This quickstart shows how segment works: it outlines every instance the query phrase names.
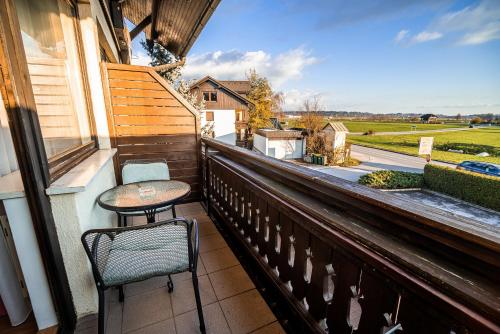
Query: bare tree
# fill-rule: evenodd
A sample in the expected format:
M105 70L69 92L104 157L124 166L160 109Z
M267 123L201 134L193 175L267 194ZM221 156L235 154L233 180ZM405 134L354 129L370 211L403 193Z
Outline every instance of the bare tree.
M303 110L301 120L308 133L310 136L320 131L324 124L324 118L322 114L323 108L320 96L316 95L314 97L307 99L303 103Z

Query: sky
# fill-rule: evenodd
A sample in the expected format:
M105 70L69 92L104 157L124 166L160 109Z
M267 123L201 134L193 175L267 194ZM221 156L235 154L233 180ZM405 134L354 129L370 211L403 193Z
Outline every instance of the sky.
M274 90L285 94L285 110L300 110L305 99L318 96L325 110L337 110L379 113L430 113L449 114L500 113L500 0L464 1L442 0L330 0L286 1L256 0L250 1L222 0L190 51L183 72L184 79L198 79L208 75L221 80L243 80L250 68L269 79ZM136 39L133 44L133 64L147 64L147 57Z

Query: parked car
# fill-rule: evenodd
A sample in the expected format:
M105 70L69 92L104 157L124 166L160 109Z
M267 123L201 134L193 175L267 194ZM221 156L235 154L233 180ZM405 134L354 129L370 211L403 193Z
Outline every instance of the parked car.
M500 177L500 165L492 164L493 163L488 163L473 161L464 161L458 165L457 169L465 170L478 173L494 176Z

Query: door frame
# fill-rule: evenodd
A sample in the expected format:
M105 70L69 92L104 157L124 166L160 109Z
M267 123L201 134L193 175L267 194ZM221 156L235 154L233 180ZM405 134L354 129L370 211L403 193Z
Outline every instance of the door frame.
M53 297L54 304L58 315L60 333L72 333L76 324L76 314L61 251L55 223L49 198L45 192L50 183L47 158L45 152L30 79L18 20L12 0L0 1L0 89L6 108L12 137L27 201L29 206L34 228L44 264L46 274Z

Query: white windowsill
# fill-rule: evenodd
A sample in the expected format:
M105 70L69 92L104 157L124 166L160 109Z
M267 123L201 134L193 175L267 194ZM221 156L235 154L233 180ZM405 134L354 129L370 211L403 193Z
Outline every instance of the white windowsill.
M13 172L0 177L0 200L4 200L9 199L23 197L25 196L24 192L24 188L21 176L19 170Z
M93 154L65 174L53 183L46 190L46 195L56 195L83 192L90 183L108 161L113 158L117 150L115 149L102 149Z

